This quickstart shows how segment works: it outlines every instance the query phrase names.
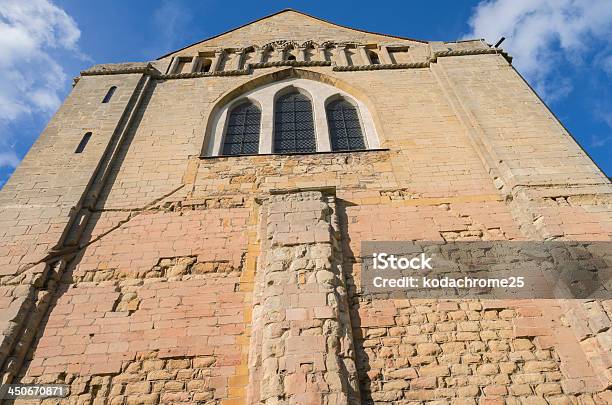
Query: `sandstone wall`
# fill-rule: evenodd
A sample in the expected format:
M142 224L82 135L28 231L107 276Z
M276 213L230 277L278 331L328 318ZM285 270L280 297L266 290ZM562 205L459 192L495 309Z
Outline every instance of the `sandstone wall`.
M36 329L26 327L28 318L40 319L50 296L48 280L52 270L48 263L74 249L86 214L81 208L85 206L88 193L97 193L96 178L102 175L113 149L124 132L143 86L144 80L141 74L119 75L90 77L79 81L71 93L0 193L0 264L2 303L0 314L0 327L2 334L0 345L0 357L5 369L17 370L20 366L20 356L9 356L15 351L24 353ZM74 152L86 131L93 134L85 151L79 155ZM115 94L113 104L100 104L110 86L121 84Z
M612 221L611 184L594 166L501 55L442 56L428 67L361 71L334 71L329 67L305 67L291 71L296 77L321 78L362 100L371 109L383 150L287 156L200 157L208 122L218 100L286 67L258 69L247 75L170 79L144 73L84 76L2 193L3 265L4 381L68 383L72 391L67 403L359 403L559 403L605 403L610 400L610 302L375 300L362 295L359 280L362 240L539 240L554 238L609 241ZM72 153L84 129L97 133L80 161ZM118 84L117 99L106 107L99 104L107 86ZM37 268L39 277L15 277Z
M299 42L312 41L320 43L331 40L354 42L369 42L402 43L425 49L427 49L427 45L421 41L365 32L335 25L294 11L288 10L271 16L235 30L219 35L190 46L175 54L188 54L203 50L213 49L219 47L244 47L255 45L261 46L274 40L291 39Z

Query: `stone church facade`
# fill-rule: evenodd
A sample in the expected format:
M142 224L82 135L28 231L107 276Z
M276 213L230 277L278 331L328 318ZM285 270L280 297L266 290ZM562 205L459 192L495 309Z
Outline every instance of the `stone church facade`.
M80 73L72 91L0 193L0 358L4 382L69 384L70 394L62 403L127 404L178 403L225 404L611 404L612 300L371 299L360 290L361 242L371 240L480 241L609 241L612 230L612 185L511 65L510 55L481 41L429 42L367 32L334 24L291 10L285 10L148 62L97 65Z

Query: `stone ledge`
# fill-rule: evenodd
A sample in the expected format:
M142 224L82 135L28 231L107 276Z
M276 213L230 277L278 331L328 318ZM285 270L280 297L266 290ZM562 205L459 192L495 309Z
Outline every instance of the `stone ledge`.
M324 195L329 195L336 196L336 186L318 186L316 187L303 187L287 189L273 189L269 190L269 195L277 195L298 193L305 192L311 192L313 191L320 192Z
M402 69L420 68L424 68L429 67L431 61L427 61L410 63L392 64L384 64L366 65L344 66L333 66L333 71L354 71L377 70Z
M439 57L465 56L491 54L500 54L511 64L512 58L507 53L500 49L492 48L488 49L475 49L457 50L439 51L434 53L428 60L420 62L393 64L363 65L349 66L333 66L333 71L356 71L377 70L400 69L427 68L431 63L435 63Z
M107 64L99 64L80 72L82 76L102 75L123 74L139 73L146 74L153 74L157 72L149 62L128 62L127 63Z
M341 153L341 154L352 153L382 152L391 150L387 148L377 148L375 149L346 150L338 151L325 151L309 152L287 153L269 153L253 154L231 155L205 156L199 156L200 159L207 159L230 158L246 157L267 156L292 156L315 155L323 155Z
M157 79L179 79L209 77L249 75L253 69L276 67L312 67L331 66L333 71L360 71L426 68L437 61L438 57L462 56L492 54L501 54L510 64L513 58L501 49L490 48L484 49L452 50L435 52L433 56L424 61L408 63L375 64L348 66L339 66L330 61L284 61L249 63L242 69L238 69L223 71L178 73L174 74L161 74L149 62L133 62L113 64L100 64L81 72L81 76L122 74L129 74L134 73L149 74Z
M320 66L331 66L333 62L329 61L296 61L288 60L286 61L265 62L257 63L252 63L248 64L249 67L254 68L263 68L284 66L297 67Z
M154 75L154 78L163 80L170 79L184 79L193 78L208 77L231 76L247 75L250 73L249 69L243 69L239 70L220 71L212 72L192 72L188 73L168 74L162 74Z

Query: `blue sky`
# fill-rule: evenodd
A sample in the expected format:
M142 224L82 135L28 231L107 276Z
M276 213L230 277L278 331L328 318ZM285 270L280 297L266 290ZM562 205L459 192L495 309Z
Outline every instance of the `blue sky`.
M514 64L539 93L565 126L608 176L612 176L612 5L609 0L517 0L408 2L404 1L296 1L164 1L146 0L87 2L80 0L0 0L0 186L4 184L71 88L71 79L84 69L96 63L152 60L172 50L230 29L284 8L293 8L341 24L372 31L429 40L454 40L464 38L483 37L493 43L503 35L507 38L502 46L514 56Z

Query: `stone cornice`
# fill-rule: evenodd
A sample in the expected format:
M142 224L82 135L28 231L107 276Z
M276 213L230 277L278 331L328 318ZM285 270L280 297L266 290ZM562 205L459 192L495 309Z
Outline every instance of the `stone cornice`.
M153 75L154 78L159 79L175 79L194 78L214 76L231 76L246 75L251 72L247 69L243 69L241 70L215 71L213 72L193 72L189 73L167 74L161 74Z
M426 61L407 63L340 66L330 61L298 61L292 60L268 62L247 63L244 69L238 69L222 71L181 73L173 74L162 74L149 63L126 63L96 65L80 73L83 76L125 74L147 74L158 79L175 79L194 78L214 76L233 76L248 75L254 69L277 67L308 67L331 66L333 71L343 72L348 71L363 71L404 69L427 68L439 58L444 57L449 57L494 54L499 54L511 63L512 59L504 50L495 48L478 48L472 49L436 51ZM276 41L280 44L284 41Z
M429 67L430 61L425 61L423 62L408 63L392 64L382 64L364 65L342 66L333 66L333 71L355 71L378 70L405 69L420 68L424 68Z
M121 74L135 74L133 73L150 74L157 72L151 64L152 63L144 62L138 62L134 63L103 64L99 64L80 72L82 76L104 75Z
M341 66L333 65L333 71L355 71L378 70L401 69L428 68L431 63L435 63L439 57L467 56L489 54L500 54L510 62L512 58L507 53L500 49L491 48L487 49L479 49L457 50L439 51L434 53L433 57L428 58L426 61L409 63L391 64L351 65L353 66Z
M162 74L154 75L155 78L162 79L178 79L191 78L215 76L231 76L246 75L250 74L251 70L257 68L282 67L303 67L326 66L330 66L333 64L329 61L277 61L275 62L249 63L244 69L223 71L207 72L198 72L174 74Z
M297 67L320 66L330 66L333 64L329 61L294 61L288 60L286 61L265 62L255 63L249 63L248 65L252 68L262 68L275 67L286 66Z
M455 50L439 51L435 52L432 58L430 58L430 62L435 62L438 57L463 56L477 55L488 54L501 54L505 59L511 58L506 52L499 48L478 48L476 49Z

